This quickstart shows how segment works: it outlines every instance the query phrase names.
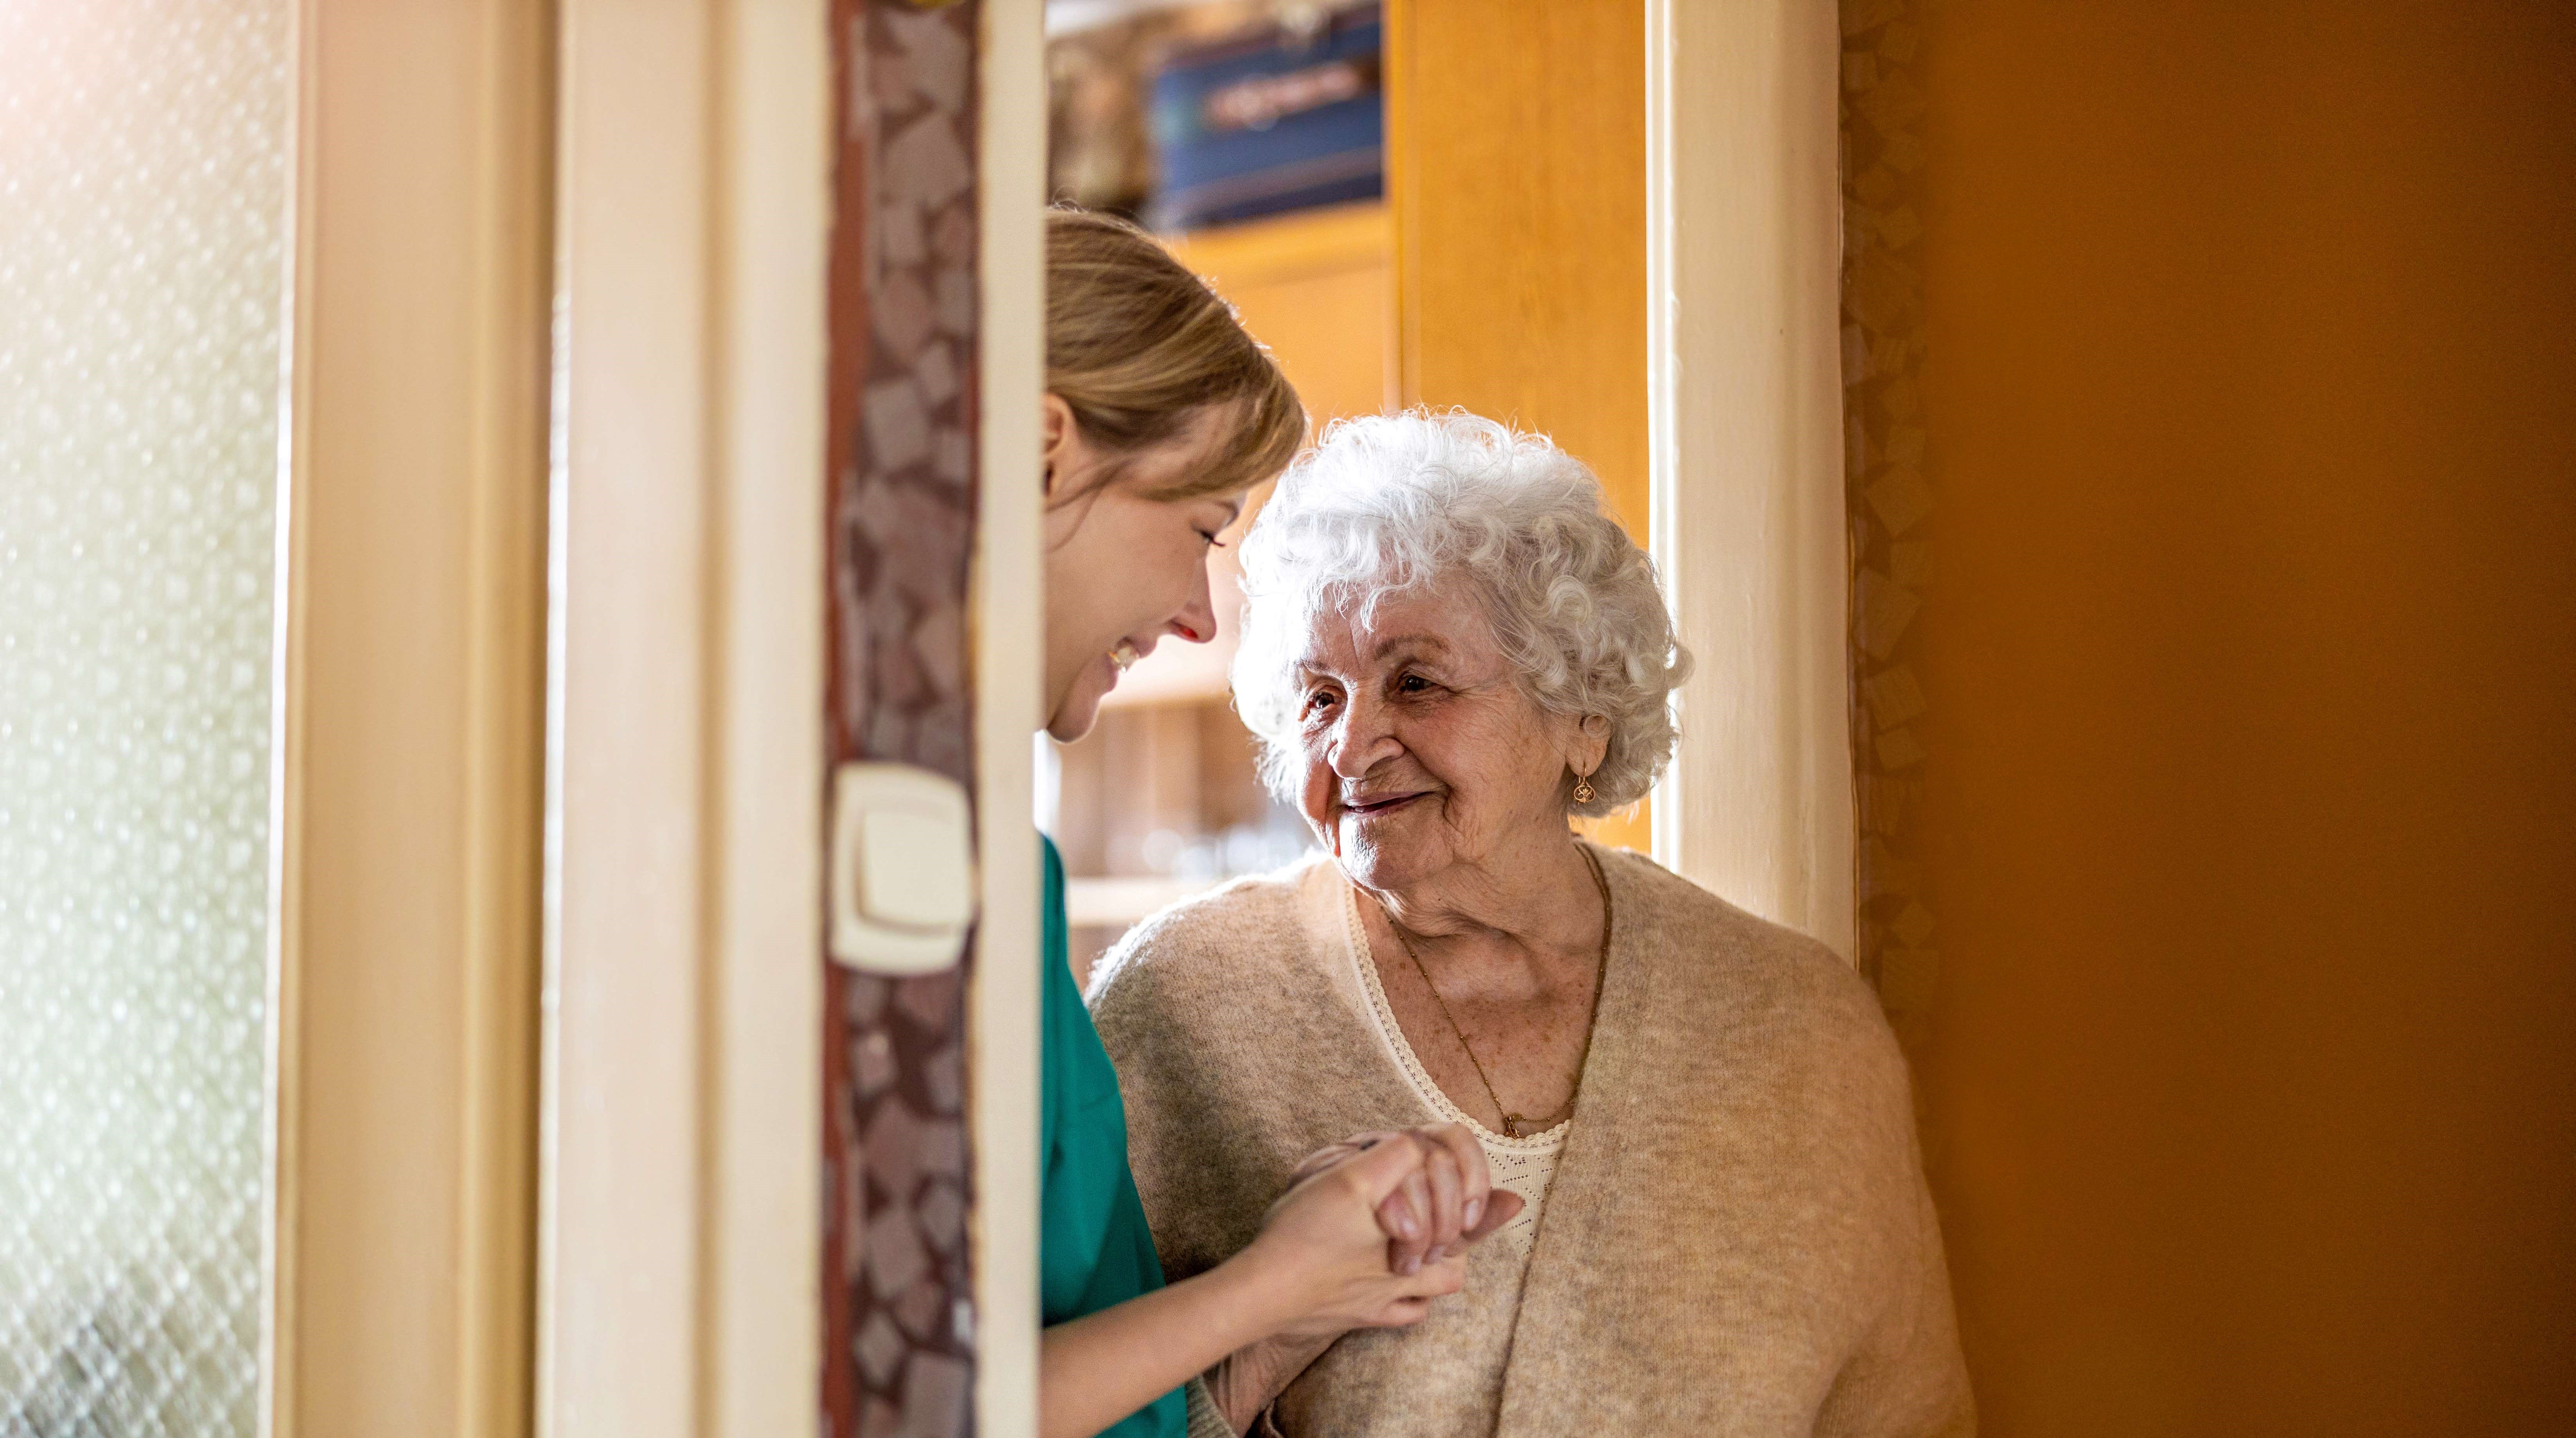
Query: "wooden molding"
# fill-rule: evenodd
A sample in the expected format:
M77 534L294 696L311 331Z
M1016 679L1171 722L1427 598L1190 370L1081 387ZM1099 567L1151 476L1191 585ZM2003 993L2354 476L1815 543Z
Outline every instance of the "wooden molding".
M271 1434L515 1435L527 1432L534 1175L544 585L551 7L521 0L406 8L307 0L298 13L298 89L278 801L273 1274L263 1409Z

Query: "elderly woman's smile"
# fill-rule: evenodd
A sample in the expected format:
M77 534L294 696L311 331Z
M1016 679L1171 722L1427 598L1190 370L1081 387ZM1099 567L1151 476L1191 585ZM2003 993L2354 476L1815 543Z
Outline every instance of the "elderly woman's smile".
M1297 741L1305 772L1301 808L1328 847L1361 882L1374 885L1416 882L1458 865L1482 865L1513 846L1513 831L1531 826L1562 835L1566 775L1598 766L1601 745L1586 734L1578 717L1549 713L1516 684L1483 606L1451 586L1344 596L1319 611L1298 664Z
M1363 795L1346 796L1342 802L1343 808L1354 817L1362 819L1374 818L1390 812L1398 806L1429 795L1429 791L1421 790L1380 797Z
M1369 794L1346 796L1341 802L1342 817L1356 823L1365 823L1390 817L1409 805L1433 797L1433 790L1422 789L1386 794Z

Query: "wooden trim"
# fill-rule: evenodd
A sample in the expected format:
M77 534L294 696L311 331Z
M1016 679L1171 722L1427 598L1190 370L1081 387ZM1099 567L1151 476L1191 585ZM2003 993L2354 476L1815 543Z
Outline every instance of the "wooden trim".
M347 0L306 0L298 14L292 286L284 455L274 859L272 1279L262 1406L270 1434L511 1435L526 1432L536 988L549 122L546 87L552 8L531 0L388 9Z
M1698 671L1681 693L1682 748L1654 803L1656 855L1670 867L1758 914L1809 933L1850 956L1853 942L1853 836L1845 651L1846 576L1838 329L1837 11L1823 0L1717 7L1648 0L1652 497L1656 554Z
M1040 1038L1041 989L1038 856L1033 831L1034 734L1043 720L1041 626L1026 621L1043 610L1039 401L1043 388L1043 202L1046 117L1041 0L985 0L978 171L985 193L979 265L984 295L979 339L979 500L972 594L981 909L969 995L969 1118L977 1187L973 1226L978 1339L974 1431L995 1438L1025 1438L1037 1429Z
M469 637L466 820L485 857L469 871L465 899L468 934L490 961L467 966L463 1033L468 1083L461 1146L469 1204L460 1226L458 1350L464 1359L463 1431L479 1438L519 1438L532 1424L538 1040L537 1004L541 967L546 507L540 478L547 448L554 120L554 6L534 0L486 0L481 62L473 97L485 117L477 164L513 183L493 193L478 236L477 301L472 311L476 363L490 379L475 392L474 444L484 461L469 495L478 543L466 582Z

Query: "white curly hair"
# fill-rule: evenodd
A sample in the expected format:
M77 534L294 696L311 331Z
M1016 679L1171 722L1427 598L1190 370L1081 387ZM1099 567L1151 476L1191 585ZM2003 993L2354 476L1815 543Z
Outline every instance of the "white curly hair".
M1668 698L1691 670L1648 558L1605 511L1599 482L1585 465L1540 436L1461 411L1417 411L1336 421L1313 450L1288 470L1242 545L1247 600L1232 677L1237 709L1263 742L1262 775L1275 795L1294 804L1300 785L1297 666L1312 622L1327 610L1463 578L1480 601L1524 692L1543 709L1560 715L1605 717L1611 730L1589 803L1566 802L1570 813L1601 816L1644 797L1670 759L1676 735Z

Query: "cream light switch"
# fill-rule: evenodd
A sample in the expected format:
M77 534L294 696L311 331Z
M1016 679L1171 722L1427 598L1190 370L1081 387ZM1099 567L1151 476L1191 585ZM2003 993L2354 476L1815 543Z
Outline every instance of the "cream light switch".
M958 963L976 910L971 808L964 788L950 777L916 766L888 763L847 763L835 772L829 882L831 955L835 960L865 972L901 976L939 971Z

